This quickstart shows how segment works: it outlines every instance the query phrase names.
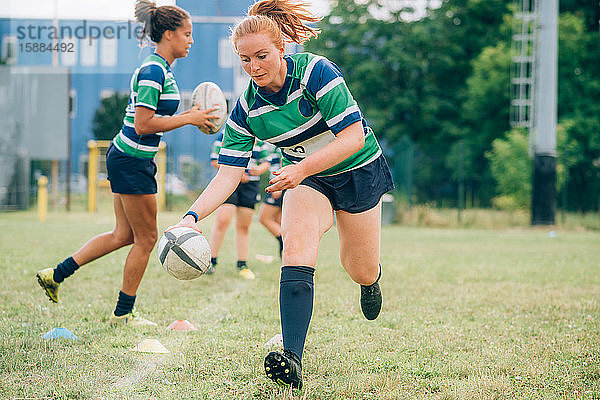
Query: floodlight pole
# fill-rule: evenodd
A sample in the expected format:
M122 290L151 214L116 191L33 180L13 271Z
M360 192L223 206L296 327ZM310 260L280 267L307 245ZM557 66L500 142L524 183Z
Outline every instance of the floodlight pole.
M556 134L557 90L558 6L558 0L539 0L538 57L536 76L536 108L534 120L534 130L535 138L533 168L531 225L551 225L555 223L556 203Z

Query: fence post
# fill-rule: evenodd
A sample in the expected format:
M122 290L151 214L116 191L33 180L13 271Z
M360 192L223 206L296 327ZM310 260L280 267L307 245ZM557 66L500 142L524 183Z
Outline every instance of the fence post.
M92 212L96 211L96 200L97 176L98 172L97 169L99 154L99 152L96 141L90 139L88 142L89 155L88 160L88 211Z
M158 195L158 206L160 210L164 210L166 205L166 190L165 186L166 176L166 152L165 150L166 146L166 142L160 142L159 146L158 157L158 184L159 188Z
M47 189L48 181L47 177L42 175L38 179L37 184L38 182L38 217L40 221L45 221L47 215L48 197L48 193Z

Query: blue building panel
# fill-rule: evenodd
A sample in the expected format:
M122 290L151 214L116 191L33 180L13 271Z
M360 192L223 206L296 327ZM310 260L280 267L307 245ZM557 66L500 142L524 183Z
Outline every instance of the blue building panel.
M93 138L92 128L93 118L103 96L116 92L128 92L132 73L153 50L150 46L140 47L139 36L141 25L128 21L123 22L98 20L0 19L0 48L16 52L11 62L17 65L59 65L69 67L71 72L71 89L74 107L71 120L71 172L82 173L83 161L87 155L87 141ZM179 112L188 107L191 92L201 81L213 81L221 87L233 105L236 95L235 70L239 63L228 42L231 26L246 13L251 0L179 0L178 4L192 15L194 44L187 58L175 60L173 71L182 95ZM196 127L188 126L166 133L163 138L168 147L168 156L174 161L183 154L207 165L213 138L202 133ZM177 173L177 162L170 161L171 172ZM220 57L226 61L220 63Z

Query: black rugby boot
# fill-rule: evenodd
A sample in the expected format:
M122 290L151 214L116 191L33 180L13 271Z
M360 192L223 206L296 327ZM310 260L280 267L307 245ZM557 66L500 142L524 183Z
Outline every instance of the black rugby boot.
M379 275L377 279L373 284L369 285L360 285L361 289L361 296L360 300L361 304L361 309L364 315L367 320L373 320L377 318L381 310L382 306L382 296L379 284L379 280L381 276L381 265Z
M266 357L264 363L265 373L270 379L279 384L285 386L290 386L295 389L302 389L302 369L300 360L294 353L288 350L284 350L283 354L279 352L270 352Z

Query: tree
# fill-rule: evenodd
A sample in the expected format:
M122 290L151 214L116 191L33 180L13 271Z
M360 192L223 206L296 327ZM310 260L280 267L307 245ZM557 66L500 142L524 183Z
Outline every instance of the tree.
M99 106L94 115L92 131L96 140L111 140L121 128L129 96L124 94L115 93L110 96L102 99Z

